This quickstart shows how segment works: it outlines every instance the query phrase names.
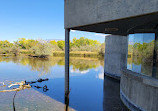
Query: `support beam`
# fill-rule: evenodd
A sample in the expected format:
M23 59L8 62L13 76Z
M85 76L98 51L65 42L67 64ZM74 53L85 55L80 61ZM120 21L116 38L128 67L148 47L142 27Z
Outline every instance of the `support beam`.
M66 111L68 110L69 100L69 45L70 31L69 29L65 29L65 99Z
M127 66L127 62L128 46L128 36L111 35L107 36L106 35L105 44L106 44L105 48L104 65L104 74L108 76L112 77L116 79L120 79L120 77L122 73L122 68L126 68Z

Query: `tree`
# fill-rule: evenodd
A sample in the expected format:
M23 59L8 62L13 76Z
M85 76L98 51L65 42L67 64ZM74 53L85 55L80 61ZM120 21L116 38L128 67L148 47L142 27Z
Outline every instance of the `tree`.
M57 42L54 40L52 40L51 39L50 44L55 45L57 45Z
M60 49L64 50L65 45L65 41L61 40L62 41L57 41L57 44Z
M16 42L14 42L18 44L16 45L19 45L22 49L26 49L27 40L24 38L18 38L20 39Z
M19 52L19 48L15 46L14 45L11 49L11 53L12 53L16 56L17 56Z
M52 48L50 44L44 41L42 42L38 42L35 46L30 49L33 54L35 54L35 56L42 57L46 57L51 55L52 53Z
M0 41L0 48L8 47L12 47L13 45L13 43L8 42L10 41L4 40L6 41Z

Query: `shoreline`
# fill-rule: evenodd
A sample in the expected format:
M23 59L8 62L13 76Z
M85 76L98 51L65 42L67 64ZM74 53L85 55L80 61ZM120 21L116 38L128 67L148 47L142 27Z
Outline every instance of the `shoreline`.
M33 54L28 51L20 51L18 55L17 56L26 56L36 58L40 58L55 57L64 57L65 56L65 52L63 51L54 51L53 50L52 55L47 56L37 55ZM82 51L70 51L70 57L82 57L97 58L104 58L104 55L99 54L98 52L94 52ZM14 54L0 54L0 56L16 56Z

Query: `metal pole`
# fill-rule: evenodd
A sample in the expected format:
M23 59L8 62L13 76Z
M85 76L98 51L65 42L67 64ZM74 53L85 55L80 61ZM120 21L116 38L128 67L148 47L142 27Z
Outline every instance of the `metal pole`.
M106 64L105 58L106 46L106 35L104 40L105 42L105 44L104 49L105 47L104 52L105 50L104 55L104 80L105 78L105 71L106 73L105 68L105 62Z
M70 29L65 29L65 101L66 109L65 110L67 111L68 110L69 100L69 43L70 33Z

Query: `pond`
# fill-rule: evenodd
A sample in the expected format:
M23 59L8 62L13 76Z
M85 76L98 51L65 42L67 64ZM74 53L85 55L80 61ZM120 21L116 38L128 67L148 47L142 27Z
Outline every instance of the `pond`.
M65 105L65 78L64 67L65 61L63 57L54 57L47 59L20 57L4 56L0 56L0 91L4 90L8 90L19 87L17 86L12 86L11 88L7 87L11 84L22 81L30 82L32 87L21 90L16 93L15 91L7 92L0 92L0 111L37 111L80 111L128 111L121 101L119 94L120 90L119 81L117 81L107 77L104 78L104 61L96 58L78 58L70 57L70 80L69 86L70 90L68 98L68 104ZM40 77L42 81L40 83ZM31 81L35 81L32 84ZM47 87L45 90L44 86ZM43 80L48 79L49 80Z

